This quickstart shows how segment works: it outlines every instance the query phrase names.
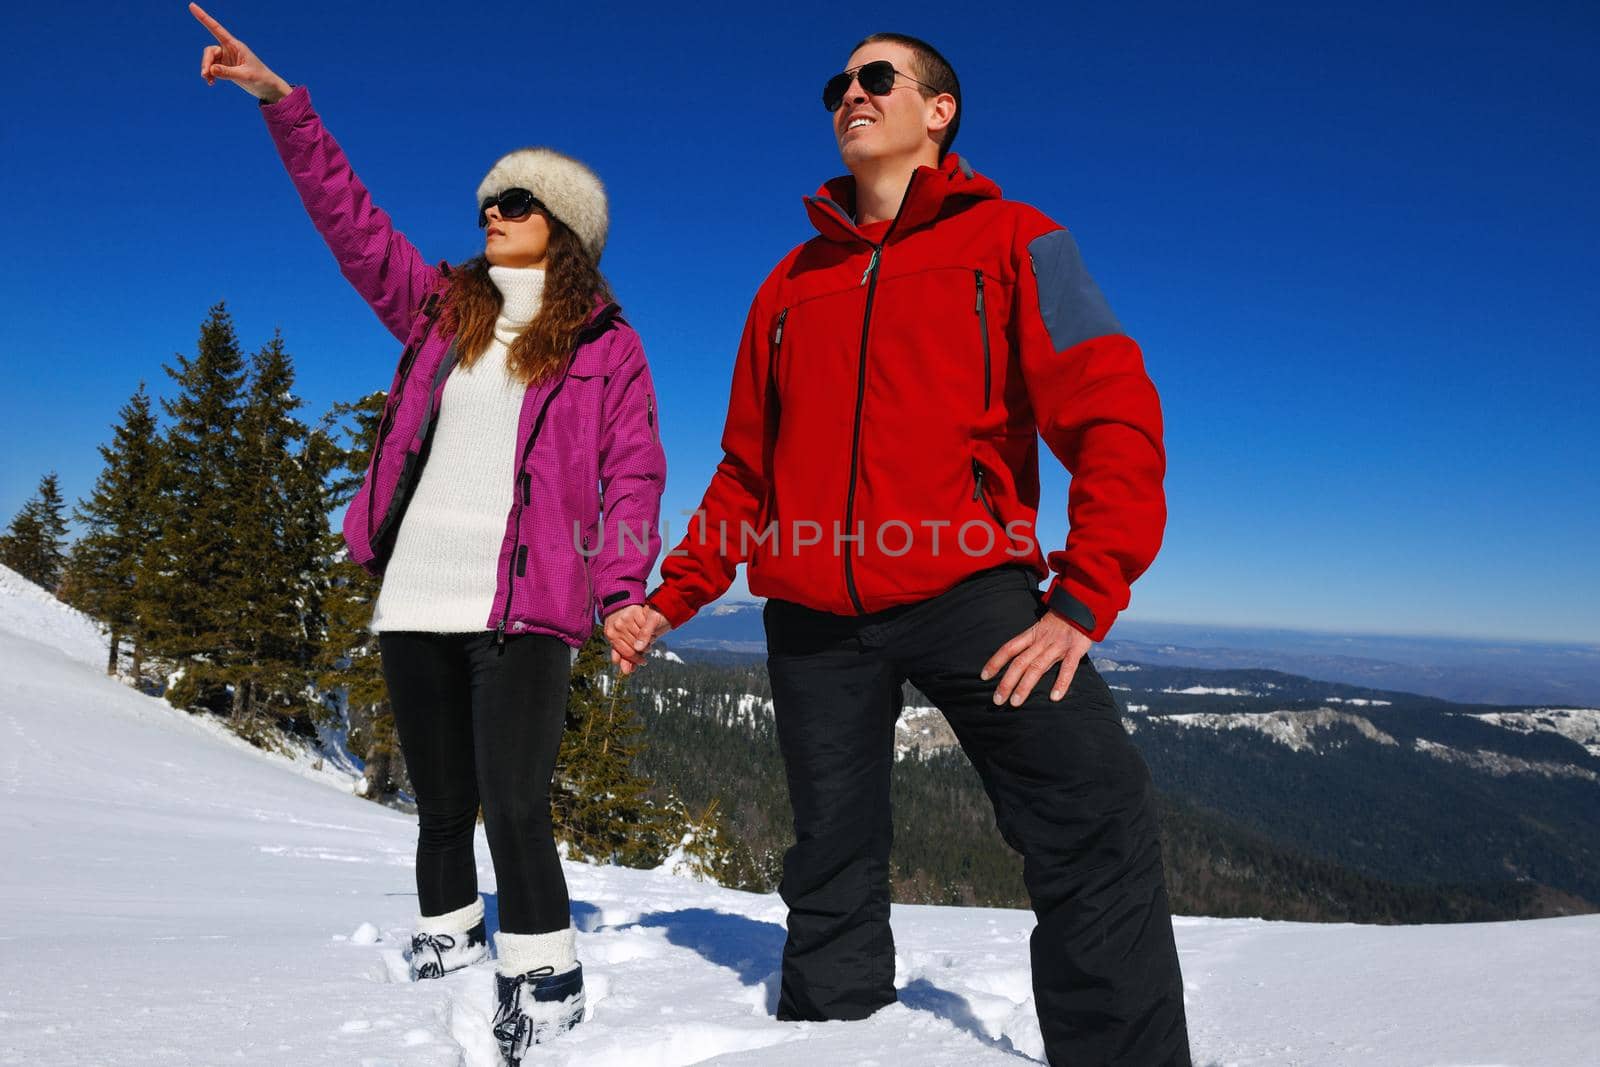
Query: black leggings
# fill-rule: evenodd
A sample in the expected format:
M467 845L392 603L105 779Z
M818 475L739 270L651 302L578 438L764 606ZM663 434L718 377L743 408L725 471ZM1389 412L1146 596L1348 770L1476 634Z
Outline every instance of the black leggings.
M542 933L566 928L570 922L568 892L552 835L549 790L564 724L571 666L570 647L557 638L541 635L506 636L502 646L492 633L454 634L387 631L379 635L383 667L403 754L416 797L419 819L416 876L422 916L440 915L470 905L478 896L473 838L480 803L497 882L500 930L510 933Z

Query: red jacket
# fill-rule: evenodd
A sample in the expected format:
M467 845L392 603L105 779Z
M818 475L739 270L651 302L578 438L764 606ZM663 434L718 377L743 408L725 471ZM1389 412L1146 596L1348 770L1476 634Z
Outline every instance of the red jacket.
M663 582L647 599L677 627L728 588L739 562L747 562L749 590L844 616L937 596L977 570L1009 562L1028 563L1041 580L1054 571L1046 602L1094 640L1102 640L1160 546L1165 517L1162 424L1158 398L1135 342L1123 334L1064 229L1028 205L1002 199L998 187L952 154L941 167L916 170L895 221L860 229L852 222L854 183L848 176L829 182L805 204L819 235L790 252L764 281L751 307L737 357L722 444L725 453L686 536L662 563ZM1038 436L1071 473L1067 545L1044 556L1032 533L1039 503Z

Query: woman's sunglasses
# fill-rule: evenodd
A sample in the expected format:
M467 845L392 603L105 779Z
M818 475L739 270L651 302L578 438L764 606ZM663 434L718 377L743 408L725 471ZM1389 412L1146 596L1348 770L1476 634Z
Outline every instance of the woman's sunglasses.
M933 92L933 87L895 69L890 60L871 61L855 69L844 71L830 78L825 85L822 94L823 105L830 112L836 111L841 105L853 81L858 81L866 93L879 96L885 95L891 91L898 76Z
M480 229L485 228L488 222L487 212L490 207L498 207L500 217L507 220L520 220L535 211L547 213L544 205L528 190L521 188L510 188L495 196L486 198L482 203L478 217L478 225Z

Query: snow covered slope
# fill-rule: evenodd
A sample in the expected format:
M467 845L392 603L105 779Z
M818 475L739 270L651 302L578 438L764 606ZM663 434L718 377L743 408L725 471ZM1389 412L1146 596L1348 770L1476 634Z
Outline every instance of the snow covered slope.
M349 778L259 753L204 723L106 679L93 625L9 576L0 574L0 979L0 1065L490 1065L495 1061L488 1029L491 977L486 967L426 984L404 984L400 951L413 911L411 819L349 795ZM765 1064L1004 1065L1042 1056L1028 982L1026 912L897 906L901 1002L858 1024L789 1024L772 1019L784 910L780 901L651 872L567 865L591 1005L586 1024L549 1047L539 1062L590 1065ZM1582 1064L1600 1042L1600 916L1476 926L1391 928L1183 918L1177 921L1197 1064ZM493 877L480 839L480 881L492 893Z

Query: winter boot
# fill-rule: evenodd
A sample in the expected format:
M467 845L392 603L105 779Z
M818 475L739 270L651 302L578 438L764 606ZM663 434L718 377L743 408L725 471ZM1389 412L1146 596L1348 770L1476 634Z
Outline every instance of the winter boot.
M497 1006L491 1027L507 1067L521 1067L532 1046L546 1042L582 1021L585 1000L581 965L575 960L573 930L569 929L536 935L496 933L496 942L500 957L496 977Z
M488 955L488 944L485 929L483 901L480 896L471 904L444 915L419 917L408 955L412 981L440 977L486 959Z

